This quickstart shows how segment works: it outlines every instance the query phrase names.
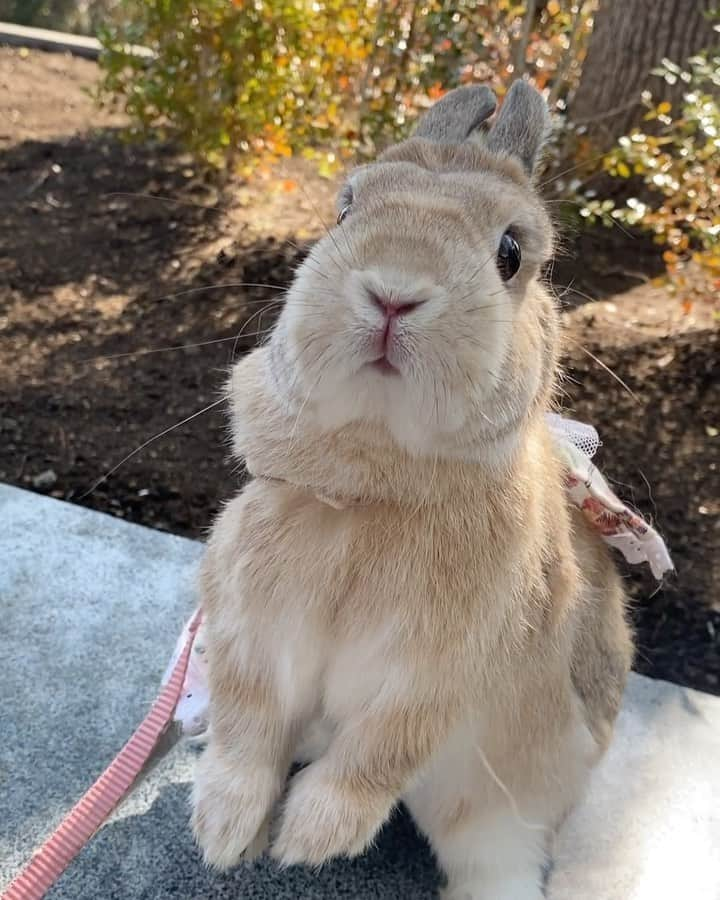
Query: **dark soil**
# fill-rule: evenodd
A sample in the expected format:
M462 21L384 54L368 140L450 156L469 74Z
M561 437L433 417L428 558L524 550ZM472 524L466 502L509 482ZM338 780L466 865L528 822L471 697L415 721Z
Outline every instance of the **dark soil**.
M320 231L319 213L328 217L333 187L297 163L266 184L229 186L221 192L166 146L127 146L117 132L122 119L96 112L82 90L97 77L93 63L42 54L0 50L0 122L0 133L0 480L39 490L157 528L202 537L221 501L239 487L241 476L227 458L224 412L218 405L138 450L141 445L216 401L231 358L254 344L277 310L276 298L309 241ZM720 434L720 336L710 303L685 315L677 299L646 281L658 272L657 253L642 242L605 229L570 237L552 275L567 310L568 354L566 410L597 425L604 442L597 461L621 494L655 522L668 541L678 572L659 590L642 570L625 566L638 636L638 671L720 694ZM92 487L128 453L134 455L98 486ZM635 398L602 366L610 367L634 394Z

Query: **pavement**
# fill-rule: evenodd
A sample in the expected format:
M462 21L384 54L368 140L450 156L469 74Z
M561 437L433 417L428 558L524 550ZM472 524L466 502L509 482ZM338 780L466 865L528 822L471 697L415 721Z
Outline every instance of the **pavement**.
M195 573L202 545L19 489L0 485L0 633L3 659L0 702L0 891L114 756L148 709L183 623L196 604ZM632 675L610 751L593 776L585 800L567 820L557 840L548 889L549 900L718 900L720 896L720 698ZM427 846L402 811L383 829L375 848L359 859L338 861L315 873L301 868L281 871L267 858L220 875L205 868L188 832L188 790L195 749L181 743L155 765L47 895L54 900L219 900L275 900L337 898L359 900L437 899L440 880Z

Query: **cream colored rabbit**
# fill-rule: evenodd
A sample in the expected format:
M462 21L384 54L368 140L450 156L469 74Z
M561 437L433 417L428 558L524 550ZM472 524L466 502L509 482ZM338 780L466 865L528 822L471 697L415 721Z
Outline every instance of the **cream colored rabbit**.
M208 862L225 868L262 846L292 763L314 735L313 761L291 780L272 827L271 853L283 864L320 864L334 856L361 853L401 799L429 839L448 877L447 896L456 900L535 900L542 896L542 868L551 832L580 794L589 770L607 745L632 656L621 584L600 538L567 503L561 467L544 419L555 387L558 323L556 306L537 278L552 249L552 225L532 185L532 171L547 128L548 113L540 95L523 82L514 83L492 129L479 130L496 106L487 88L464 88L446 95L427 115L414 138L389 150L376 163L354 171L341 195L339 225L320 241L300 268L270 342L237 364L231 378L234 447L255 478L226 507L213 528L202 573L212 696L210 742L198 765L193 796L195 834Z

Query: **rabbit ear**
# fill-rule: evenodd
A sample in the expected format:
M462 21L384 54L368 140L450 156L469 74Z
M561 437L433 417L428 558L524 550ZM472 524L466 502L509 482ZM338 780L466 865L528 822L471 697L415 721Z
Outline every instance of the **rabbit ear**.
M495 123L488 136L486 146L492 152L519 157L529 175L533 172L540 152L550 128L550 115L545 101L540 93L526 81L517 80L511 87L503 103Z
M464 86L453 90L444 95L423 117L414 136L441 143L462 143L476 129L494 113L496 106L496 97L487 86Z

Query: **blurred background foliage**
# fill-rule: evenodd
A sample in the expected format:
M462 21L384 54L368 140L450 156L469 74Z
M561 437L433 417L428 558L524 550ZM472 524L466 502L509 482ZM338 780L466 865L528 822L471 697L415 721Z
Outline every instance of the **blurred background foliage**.
M21 25L69 32L93 36L103 26L119 7L121 0L0 0L0 21L6 21Z
M122 0L122 16L101 30L105 79L101 96L123 100L138 130L170 133L214 163L236 162L238 152L247 154L247 164L271 161L294 152L323 153L324 168L330 171L344 157L373 154L378 146L405 135L420 112L446 90L463 83L486 81L501 95L513 77L526 73L542 88L549 87L551 104L560 106L578 78L595 0L574 4L552 0L543 4L500 0L493 3L401 0L358 3L346 0L265 0L256 3L245 0ZM144 44L155 53L149 61L128 54L128 44Z
M694 301L720 289L720 115L720 56L707 53L691 57L683 68L666 58L655 73L673 86L678 81L686 86L677 108L669 101L656 101L650 92L644 92L642 99L647 110L641 123L619 139L616 146L607 152L602 159L603 169L614 177L639 187L638 196L624 192L622 202L600 197L593 191L586 192L580 213L592 225L597 219L623 222L629 226L640 226L652 232L657 243L665 247L664 256L671 290L678 292L688 309Z
M545 191L568 202L564 210L578 222L646 228L663 247L672 286L684 296L720 288L720 191L717 160L720 149L720 52L717 39L719 17L716 0L679 0L683 26L662 30L663 14L677 16L676 0L497 0L370 0L137 0L0 0L0 19L96 33L103 45L98 101L125 108L133 137L171 139L211 166L232 175L272 177L274 163L295 154L315 159L322 175L333 176L352 161L372 156L378 148L409 133L418 115L453 86L480 82L490 84L501 98L514 78L527 77L543 92L556 116ZM151 52L143 56L131 52L139 44Z

